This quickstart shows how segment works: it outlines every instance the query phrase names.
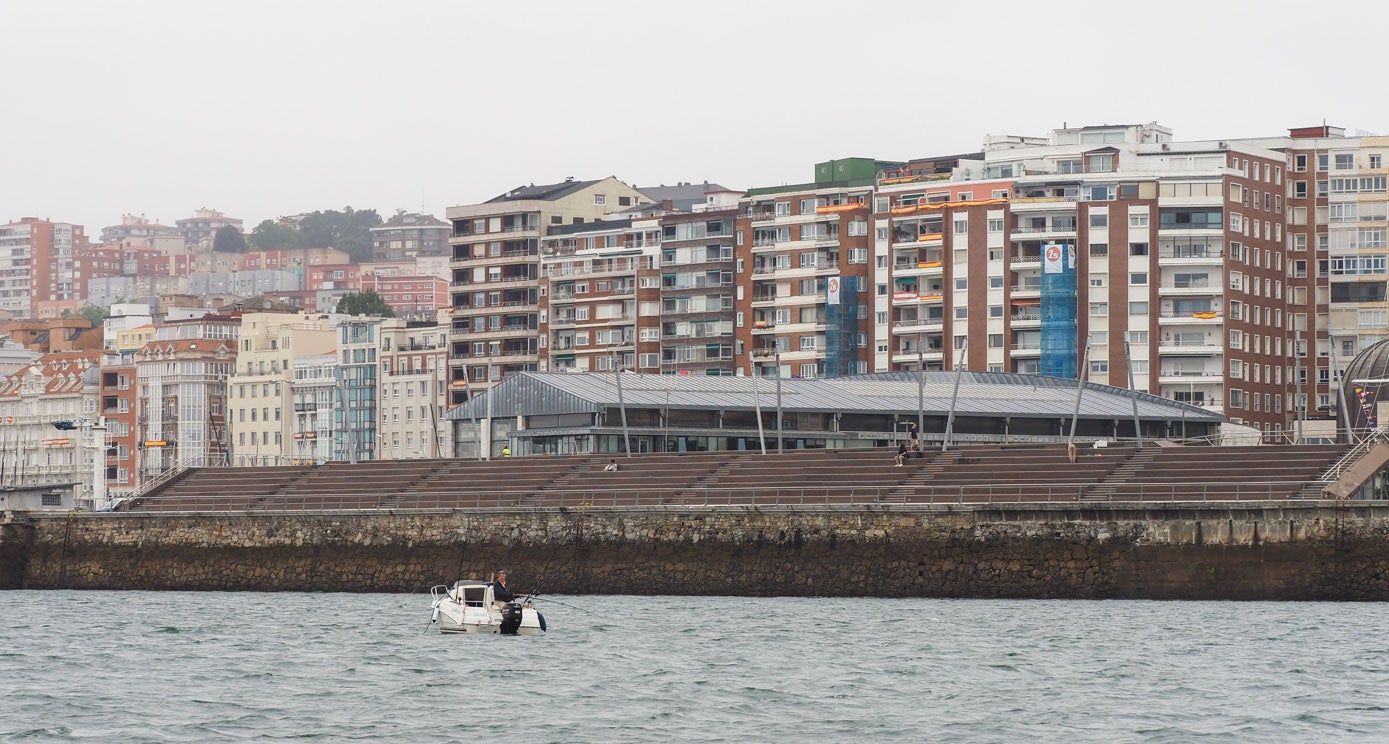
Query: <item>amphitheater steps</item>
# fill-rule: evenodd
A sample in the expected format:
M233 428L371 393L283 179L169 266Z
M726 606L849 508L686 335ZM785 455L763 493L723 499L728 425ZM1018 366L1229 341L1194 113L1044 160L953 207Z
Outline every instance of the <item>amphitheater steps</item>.
M1081 501L1110 501L1115 491L1115 485L1124 483L1143 471L1157 458L1158 449L1145 449L1137 450L1111 472L1104 480L1087 490L1081 497Z
M681 498L688 498L697 494L699 490L718 486L720 480L726 477L740 465L749 460L751 456L746 454L738 454L721 463L711 472L697 479L689 485L689 490L680 494Z

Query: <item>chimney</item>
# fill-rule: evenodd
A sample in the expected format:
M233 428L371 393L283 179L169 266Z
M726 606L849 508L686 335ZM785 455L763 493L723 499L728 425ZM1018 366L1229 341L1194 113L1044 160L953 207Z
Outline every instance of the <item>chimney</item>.
M673 200L669 199L664 199L661 204L661 208L665 210L674 210Z

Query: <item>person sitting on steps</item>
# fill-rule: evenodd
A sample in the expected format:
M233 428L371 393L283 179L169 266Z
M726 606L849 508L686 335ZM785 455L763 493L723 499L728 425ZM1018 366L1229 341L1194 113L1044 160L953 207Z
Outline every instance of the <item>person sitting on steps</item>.
M902 467L907 456L908 450L906 443L899 444L899 446L895 458L895 467Z
M605 466L604 471L607 472L618 472L619 467L615 459L613 459Z

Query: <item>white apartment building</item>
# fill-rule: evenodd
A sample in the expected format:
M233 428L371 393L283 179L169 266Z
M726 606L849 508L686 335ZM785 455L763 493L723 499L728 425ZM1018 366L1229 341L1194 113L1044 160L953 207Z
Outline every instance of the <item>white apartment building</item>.
M58 352L44 355L25 367L0 379L0 487L43 484L80 483L77 493L79 505L93 506L93 458L99 451L104 458L105 438L95 439L89 425L97 421L99 392L99 352ZM73 428L57 430L54 422L68 422Z
M239 464L274 464L293 458L294 417L290 415L293 405L293 359L336 352L336 329L331 315L316 313L246 313L242 318L234 371L230 380L229 411L230 449L233 462Z
M336 450L339 390L337 354L329 353L320 355L299 357L291 360L292 375L291 384L293 414L290 458L297 463L320 463L335 459Z
M397 318L385 319L380 326L380 369L378 403L380 416L376 435L378 459L406 459L447 457L452 455L452 426L444 417L448 407L448 335L451 313L445 309L438 311L435 323L408 322Z

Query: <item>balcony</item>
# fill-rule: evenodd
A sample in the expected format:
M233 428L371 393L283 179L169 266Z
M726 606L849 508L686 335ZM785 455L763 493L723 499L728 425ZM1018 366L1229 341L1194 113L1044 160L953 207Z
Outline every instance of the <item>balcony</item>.
M923 355L919 354L917 350L899 350L893 352L891 359L891 363L902 365L914 365L923 359ZM924 355L924 361L942 363L944 358L942 349L936 348L926 348ZM783 362L786 356L783 353Z
M1010 290L1010 296L1015 299L1032 298L1040 298L1041 290L1040 283L1029 283L1020 285L1013 285Z
M1223 293L1223 285L1218 281L1207 281L1198 281L1176 282L1163 284L1158 287L1159 296L1205 296Z
M944 317L928 317L923 319L906 319L894 321L891 332L895 335L909 335L934 332L939 333L943 331Z
M943 276L943 261L899 262L893 266L893 275L902 277Z
M757 293L752 296L751 301L753 307L765 307L775 303L778 297L774 291L769 293Z
M1023 358L1040 357L1041 354L1040 341L1027 341L1015 343L1009 347L1011 356L1015 358Z
M1159 321L1161 325L1187 325L1220 326L1224 321L1223 315L1215 311L1177 313L1169 311L1159 313Z
M1010 316L1009 326L1016 329L1036 328L1040 328L1041 320L1041 316L1039 312L1037 313L1016 313Z
M1044 197L1014 197L1009 200L1009 211L1015 214L1021 213L1066 210L1075 211L1078 196L1046 196Z
M1023 254L1015 255L1010 258L1010 265L1015 269L1040 268L1042 257L1040 253L1035 254Z
M1012 240L1016 241L1035 240L1044 240L1052 238L1072 237L1076 235L1077 227L1075 222L1058 222L1040 226L1017 226L1012 229Z
M1220 370L1194 370L1164 369L1159 372L1158 379L1159 384L1186 385L1223 384L1223 377Z
M1165 266L1183 266L1187 265L1202 266L1223 266L1225 257L1221 251L1162 250L1161 250L1158 255L1161 264Z
M1158 349L1160 355L1183 356L1207 356L1223 354L1223 347L1219 338L1213 338L1201 340L1174 338L1168 339L1159 340Z

